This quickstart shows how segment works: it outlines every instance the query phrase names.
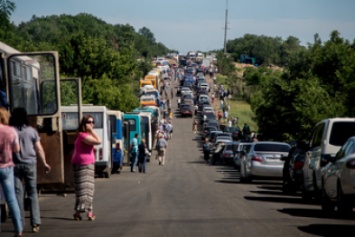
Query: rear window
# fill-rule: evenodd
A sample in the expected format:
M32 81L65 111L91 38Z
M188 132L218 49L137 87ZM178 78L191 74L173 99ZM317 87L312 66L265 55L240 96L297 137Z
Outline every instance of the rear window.
M80 122L78 118L78 113L76 112L62 112L62 124L63 130L77 130ZM94 128L103 128L103 112L83 112L83 116L86 115L91 115L93 118L95 123Z
M234 146L232 145L226 145L225 150L229 150L233 151Z
M341 121L343 122L334 122L332 128L329 141L329 144L336 146L342 146L346 141L350 137L355 135L355 122L345 122Z
M291 149L290 148L288 145L276 144L256 144L254 150L257 151L274 152L272 151L281 152L287 152Z

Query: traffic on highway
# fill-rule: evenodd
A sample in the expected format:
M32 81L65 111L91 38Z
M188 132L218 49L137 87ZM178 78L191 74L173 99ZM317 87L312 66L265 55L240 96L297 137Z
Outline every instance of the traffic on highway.
M139 107L130 112L114 111L104 106L82 105L58 106L61 129L63 140L58 142L57 146L63 146L64 153L62 157L64 165L60 171L64 173L62 185L51 183L38 186L42 224L38 236L161 236L353 236L355 229L354 221L355 189L355 119L330 118L319 122L315 127L309 142L264 141L262 136L251 130L248 124L239 124L238 119L230 116L230 91L216 80L218 62L214 55L204 55L199 52L190 52L185 56L171 54L169 58L158 57L153 60L154 67L139 83ZM74 221L73 216L75 194L68 176L72 175L69 159L73 152L72 146L80 115L95 114L95 130L105 142L95 148L95 175L94 210L97 219L89 221L85 219ZM146 148L143 173L140 162L134 163L131 150L132 141L138 133L138 144L144 137ZM13 236L11 217L4 200L2 200L1 236ZM29 220L23 235L31 235ZM26 219L30 218L30 211L26 210ZM168 144L162 149L162 142Z

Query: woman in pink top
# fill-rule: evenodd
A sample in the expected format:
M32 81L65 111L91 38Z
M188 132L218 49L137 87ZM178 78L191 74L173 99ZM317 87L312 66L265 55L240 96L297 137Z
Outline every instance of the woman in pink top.
M0 168L0 183L2 187L6 201L9 207L12 218L13 223L16 231L16 236L22 236L23 227L21 219L21 215L19 205L17 201L15 193L14 178L14 165L12 157L13 152L17 153L20 151L19 140L18 136L14 128L8 126L9 114L5 108L1 107L0 110Z
M78 131L78 135L75 141L74 148L74 152L72 157L72 161L74 173L75 183L75 192L76 198L75 207L74 220L82 220L80 213L86 212L89 220L94 220L93 208L92 203L93 203L94 187L95 165L94 145L98 145L101 144L101 140L97 134L93 131L94 125L94 121L93 117L89 115L85 115L81 121L79 127Z

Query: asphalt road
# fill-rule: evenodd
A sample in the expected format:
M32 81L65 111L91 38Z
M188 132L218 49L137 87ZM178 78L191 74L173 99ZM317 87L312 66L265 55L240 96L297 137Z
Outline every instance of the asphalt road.
M147 173L131 173L128 167L124 167L123 171L119 174L112 175L110 179L99 178L95 180L94 212L97 218L92 222L86 220L78 221L73 221L74 194L70 193L66 196L49 194L42 194L40 198L42 221L40 232L36 234L30 233L29 217L25 229L24 236L76 237L81 236L89 237L94 236L190 236L194 237L203 236L219 237L226 236L250 237L285 236L354 236L355 230L355 217L348 219L324 216L319 205L312 203L305 203L299 195L290 196L282 194L280 181L254 181L249 184L239 184L239 172L232 167L207 164L203 161L199 135L192 132L192 118L173 118L174 130L173 138L169 143L167 158L165 166L159 166L157 160L153 157L147 167ZM2 227L1 237L12 236L12 224L9 219ZM176 106L176 98L172 106Z

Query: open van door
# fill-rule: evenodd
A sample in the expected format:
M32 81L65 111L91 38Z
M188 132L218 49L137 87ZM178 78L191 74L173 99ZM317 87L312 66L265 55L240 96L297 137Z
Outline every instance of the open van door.
M82 115L82 103L81 78L69 78L60 80L61 92L61 106L75 105L78 112L75 120L73 120L66 118L67 114L61 111L61 123L63 134L62 144L64 156L65 184L63 189L69 191L74 191L74 175L71 162L72 155L74 151L74 144L77 134L77 130L79 126ZM72 124L67 123L63 124L63 121L69 122L71 120Z
M17 107L24 107L28 113L29 125L33 127L38 131L46 156L47 163L53 168L47 175L44 171L45 170L41 162L38 162L37 173L37 179L39 186L54 184L64 184L64 169L63 150L61 145L62 137L62 131L60 117L60 97L59 68L58 53L54 52L12 53L5 54L6 64L6 91L9 104L9 109L10 113ZM12 47L9 51L14 50Z

